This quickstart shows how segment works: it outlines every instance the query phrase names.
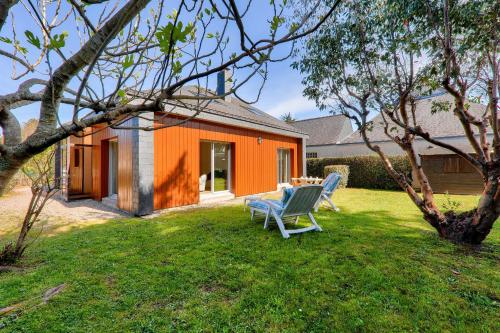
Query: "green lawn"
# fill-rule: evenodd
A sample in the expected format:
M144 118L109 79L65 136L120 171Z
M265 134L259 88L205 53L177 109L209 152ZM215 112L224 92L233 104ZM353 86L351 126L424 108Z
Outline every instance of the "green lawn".
M120 219L42 238L27 254L24 272L0 274L0 308L38 296L51 287L66 283L68 288L45 304L27 309L19 315L0 318L5 332L123 332L214 331L329 332L366 331L370 332L435 331L499 332L500 260L499 256L500 230L498 224L479 252L442 241L420 218L418 213L403 193L349 189L338 191L334 197L342 212L336 213L323 209L316 215L325 232L296 235L285 241L277 230L263 231L261 222L250 223L248 212L237 206L172 213L155 219ZM471 207L478 198L463 195L454 199L463 202L463 209Z

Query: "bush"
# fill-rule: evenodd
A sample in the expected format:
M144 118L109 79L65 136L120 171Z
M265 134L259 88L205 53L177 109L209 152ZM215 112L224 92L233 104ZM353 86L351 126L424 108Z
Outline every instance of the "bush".
M330 165L349 165L349 175L347 187L378 189L400 190L400 187L386 171L381 160L378 156L358 156L356 157L330 158L323 158L307 159L307 172L309 176L320 177L324 177L324 167ZM395 169L401 172L411 179L411 167L407 158L402 156L398 156L389 158Z
M347 185L349 177L349 165L328 165L324 167L324 178L326 178L329 174L333 173L337 173L341 176L341 180L339 186L338 184L338 188L343 188L347 187Z

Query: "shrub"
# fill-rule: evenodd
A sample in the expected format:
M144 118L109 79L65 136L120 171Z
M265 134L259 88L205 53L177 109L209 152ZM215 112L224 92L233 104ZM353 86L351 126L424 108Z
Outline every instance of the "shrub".
M349 165L328 165L324 167L324 178L326 178L329 174L333 173L337 173L341 176L341 180L339 185L338 188L343 188L347 187L348 180L349 176Z
M309 176L318 177L324 177L324 166L333 165L349 165L349 175L347 187L379 189L400 190L399 186L386 171L381 160L378 156L358 156L354 157L330 158L316 158L307 160L307 172ZM411 179L411 167L407 158L402 156L397 156L389 158L395 169L401 172Z

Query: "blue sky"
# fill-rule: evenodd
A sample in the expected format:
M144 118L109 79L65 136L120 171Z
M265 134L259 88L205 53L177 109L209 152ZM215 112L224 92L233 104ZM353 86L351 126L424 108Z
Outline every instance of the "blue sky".
M324 115L327 113L318 111L313 102L302 96L301 74L289 66L294 60L289 59L282 62L269 64L269 76L261 96L256 106L276 117L290 111L297 119L302 119ZM256 38L268 32L268 26L262 23L262 16L271 15L269 1L255 1L256 5L249 13L245 20L249 33ZM24 31L28 29L36 33L37 29L33 27L33 20L28 14L25 8L19 3L12 11L16 25L16 32L20 41L25 41ZM0 72L3 78L0 87L0 94L15 92L20 81L14 81L10 79L12 64L10 60L4 57L0 57ZM38 114L38 105L34 104L27 107L17 109L15 113L19 120L23 122L31 118L36 118ZM259 82L251 82L240 90L240 95L253 100L255 93L259 86ZM0 36L11 37L11 27L9 21L4 27ZM289 45L276 50L276 56L288 53ZM69 40L65 55L69 53L74 48L76 41ZM0 42L2 48L8 46ZM75 29L69 25L68 30ZM39 74L34 77L43 77ZM64 25L60 30L65 29ZM43 66L38 67L43 70Z

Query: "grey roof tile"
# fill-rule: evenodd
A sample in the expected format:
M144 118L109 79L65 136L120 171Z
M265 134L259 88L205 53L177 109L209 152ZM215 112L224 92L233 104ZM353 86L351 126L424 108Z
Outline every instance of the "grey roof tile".
M428 132L431 136L437 138L463 136L464 134L463 128L457 117L451 111L431 113L432 102L443 102L447 101L454 105L452 95L447 94L436 94L432 95L427 98L421 98L417 100L416 119L417 124L421 126L423 130ZM384 132L383 120L380 114L372 119L373 125L373 129L367 133L368 137L374 142L387 141L391 141ZM364 142L359 131L356 131L341 141L340 144L357 143ZM470 106L470 112L475 115L479 116L484 113L487 106L469 102ZM390 133L394 135L401 133L401 129L399 128Z
M252 105L243 102L235 97L231 97L229 101L220 99L218 100L212 100L207 106L202 109L202 113L214 114L222 116L229 117L262 125L287 131L290 131L295 133L306 134L298 128L278 119L259 109ZM197 94L198 89L193 86L189 86L186 93L186 88L182 89L180 92L193 95ZM210 94L215 94L212 92L207 92Z
M323 145L334 144L352 133L352 126L350 121L345 116L339 115L331 115L327 116L296 121L292 125L309 135L309 139L307 141L307 145Z

